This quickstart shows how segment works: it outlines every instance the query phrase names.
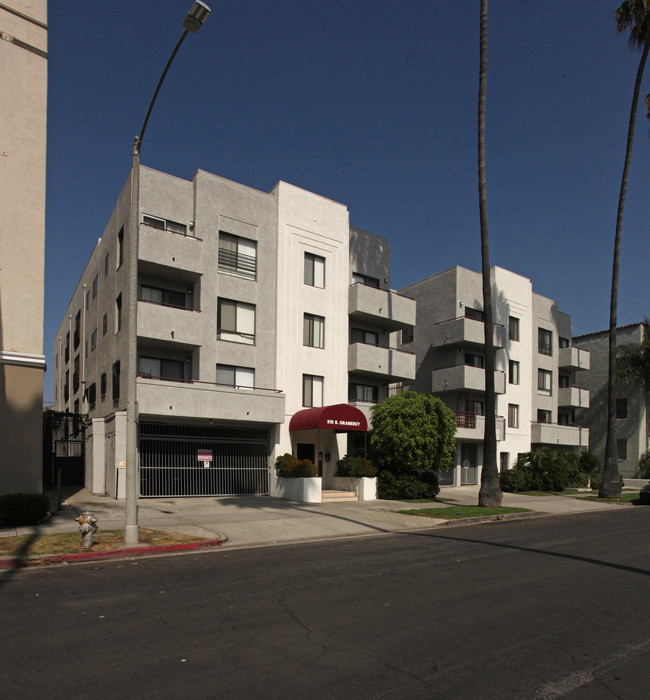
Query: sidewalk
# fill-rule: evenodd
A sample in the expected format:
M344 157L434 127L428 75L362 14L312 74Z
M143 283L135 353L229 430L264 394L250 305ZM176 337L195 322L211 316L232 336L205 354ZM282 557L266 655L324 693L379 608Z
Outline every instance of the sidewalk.
M168 498L138 499L138 521L140 527L167 531L220 541L228 548L258 546L427 529L448 524L450 521L435 519L427 520L397 513L399 510L445 506L441 504L423 503L411 504L399 501L348 502L325 504L305 504L264 496L239 496L231 497ZM78 523L73 519L84 510L92 511L101 530L123 529L125 522L124 502L104 496L91 495L85 488L67 495L60 510L40 526L0 529L0 536L78 532ZM540 514L560 515L626 507L616 503L605 503L564 496L528 496L504 493L502 506L527 508ZM450 505L476 505L479 486L443 487L439 497L455 499ZM141 547L131 553L146 553L147 547ZM456 525L465 521L451 521Z

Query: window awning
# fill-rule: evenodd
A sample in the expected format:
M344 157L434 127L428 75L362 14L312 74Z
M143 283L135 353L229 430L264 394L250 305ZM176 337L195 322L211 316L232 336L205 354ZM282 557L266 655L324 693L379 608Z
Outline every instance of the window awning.
M289 431L320 429L330 429L339 432L368 431L367 422L364 414L358 409L347 404L338 404L323 407L304 409L294 414L289 425Z

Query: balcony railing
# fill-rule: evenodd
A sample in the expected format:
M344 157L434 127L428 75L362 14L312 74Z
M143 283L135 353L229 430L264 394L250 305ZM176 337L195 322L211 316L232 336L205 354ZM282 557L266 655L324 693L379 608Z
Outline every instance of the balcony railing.
M485 368L467 364L460 364L432 370L432 393L439 393L465 390L479 392L485 392ZM495 393L504 394L506 390L505 372L497 369L494 374Z
M187 234L187 228L183 225L176 228L165 225L156 225L149 223L141 222L141 226L149 229L162 231L198 241L202 241L202 239L197 237L192 234Z
M238 276L254 280L256 277L256 257L234 251L224 248L219 248L218 259L218 270Z
M484 321L461 316L436 323L432 329L432 343L433 347L462 344L484 345ZM494 348L499 349L505 347L505 326L494 323L493 328L493 336Z
M457 429L456 438L461 439L483 439L485 430L485 415L468 412L454 411L456 418L456 423ZM496 428L496 436L498 441L505 440L505 419L501 416L495 416Z
M572 447L589 447L589 428L583 426L541 422L532 422L531 427L531 444L558 445Z
M411 298L390 290L382 289L360 283L355 283L349 287L348 302L348 311L350 318L366 322L390 331L401 329L415 324L416 316L416 302Z

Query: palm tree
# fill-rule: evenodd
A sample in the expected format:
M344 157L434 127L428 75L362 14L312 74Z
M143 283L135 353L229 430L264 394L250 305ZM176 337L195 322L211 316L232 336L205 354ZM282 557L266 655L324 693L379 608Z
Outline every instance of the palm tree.
M610 308L608 382L608 408L605 456L602 481L599 493L601 497L616 498L620 497L621 489L618 471L616 417L616 338L618 283L620 258L620 245L623 215L633 143L638 102L641 82L650 45L650 0L626 0L614 13L618 33L630 30L629 46L633 49L641 49L642 53L637 71L629 120L625 159L620 189L616 224Z
M485 114L487 71L487 32L488 0L481 0L480 11L480 63L478 113L478 171L483 299L484 319L485 367L485 428L483 444L483 463L478 501L478 506L489 507L500 507L502 499L496 456L496 404L494 380L495 370L495 355L493 333L493 317L491 297L491 277L489 251L485 151Z

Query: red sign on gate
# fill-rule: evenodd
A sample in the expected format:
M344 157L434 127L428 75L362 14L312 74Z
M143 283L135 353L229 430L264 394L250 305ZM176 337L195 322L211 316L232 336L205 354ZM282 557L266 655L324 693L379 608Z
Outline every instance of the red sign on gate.
M213 457L212 450L206 449L199 449L198 452L197 458L199 462L213 462Z

